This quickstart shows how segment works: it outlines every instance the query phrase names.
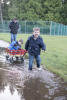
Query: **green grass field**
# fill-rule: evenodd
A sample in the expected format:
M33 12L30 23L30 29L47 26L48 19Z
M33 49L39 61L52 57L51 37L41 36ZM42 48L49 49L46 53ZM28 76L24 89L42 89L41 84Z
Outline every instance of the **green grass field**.
M43 38L46 45L46 52L44 53L45 52L41 52L41 60L43 65L47 67L46 68L55 73L61 77L66 81L67 81L67 36L49 36L41 35ZM10 34L8 34L0 33L0 39L2 40L6 40L4 41L10 42ZM21 38L22 38L24 42L23 46L24 48L24 45L29 35L30 34L18 34L17 36L17 40Z

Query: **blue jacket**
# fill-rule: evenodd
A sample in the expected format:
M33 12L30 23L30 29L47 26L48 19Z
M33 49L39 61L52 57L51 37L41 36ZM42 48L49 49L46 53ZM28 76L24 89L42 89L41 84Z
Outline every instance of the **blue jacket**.
M16 23L12 21L12 23L11 21L9 25L10 31L10 33L17 34L19 26L18 22L16 22Z
M17 50L21 49L21 47L18 42L19 41L13 41L9 46L8 48L11 50Z
M45 51L46 50L46 46L43 41L43 40L39 35L38 37L35 41L34 36L33 34L32 36L30 36L26 42L25 47L25 48L28 52L30 54L34 56L40 55L40 53L41 49Z

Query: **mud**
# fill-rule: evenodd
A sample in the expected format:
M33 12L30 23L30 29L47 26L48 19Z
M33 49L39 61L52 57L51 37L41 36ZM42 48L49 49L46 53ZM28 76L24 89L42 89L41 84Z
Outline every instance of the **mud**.
M13 100L67 100L67 82L63 82L65 81L59 77L58 77L54 74L50 72L46 69L42 69L44 68L41 66L42 68L41 72L40 70L39 72L35 65L33 66L33 70L31 71L28 70L28 59L26 59L25 58L24 63L17 62L11 63L5 59L5 54L6 56L5 49L6 48L2 47L0 49L0 100L10 100L8 99Z

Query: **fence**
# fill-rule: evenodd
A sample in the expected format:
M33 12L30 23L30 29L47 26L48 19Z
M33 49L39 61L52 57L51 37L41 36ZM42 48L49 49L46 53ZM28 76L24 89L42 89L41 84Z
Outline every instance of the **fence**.
M19 29L18 33L23 33L27 34L28 32L28 34L32 33L33 27L40 27L40 30L41 34L50 35L59 35L57 36L62 35L67 35L67 26L62 24L57 23L52 21L19 21ZM6 33L10 32L9 25L10 21L3 21L3 25L0 21L0 33Z

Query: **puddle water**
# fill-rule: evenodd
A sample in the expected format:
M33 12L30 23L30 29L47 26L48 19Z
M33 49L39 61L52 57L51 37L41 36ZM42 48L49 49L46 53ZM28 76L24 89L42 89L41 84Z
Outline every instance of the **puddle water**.
M14 100L20 100L20 95L18 95L18 93L16 89L13 90L13 88L12 90L10 86L9 86L5 87L5 88L0 94L0 100L9 100L7 99Z
M36 67L33 67L35 68L31 71L28 71L28 60L25 60L24 63L20 63L18 61L18 63L16 62L12 64L8 61L6 61L5 56L5 52L4 48L0 48L0 100L67 100L67 82L64 82L61 78L56 76L56 75L52 73L47 70L42 69L41 71L38 71Z

